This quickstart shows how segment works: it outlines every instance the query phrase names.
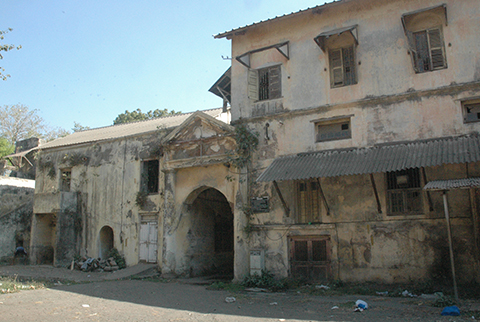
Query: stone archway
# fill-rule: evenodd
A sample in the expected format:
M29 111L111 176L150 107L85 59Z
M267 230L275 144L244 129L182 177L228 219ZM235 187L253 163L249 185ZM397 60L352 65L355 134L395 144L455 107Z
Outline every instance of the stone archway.
M204 188L192 193L190 197L191 203L188 210L189 219L190 223L186 238L188 244L187 255L189 259L189 272L190 276L219 275L227 277L233 277L234 253L233 218L233 213L230 205L225 196L215 188Z
M114 237L113 230L112 228L108 226L104 226L100 231L99 238L99 257L102 259L106 259L111 249L113 249L113 245Z

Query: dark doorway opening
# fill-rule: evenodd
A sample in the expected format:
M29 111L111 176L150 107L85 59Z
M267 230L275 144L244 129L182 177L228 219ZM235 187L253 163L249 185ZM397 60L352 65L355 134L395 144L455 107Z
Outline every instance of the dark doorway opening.
M100 231L100 252L99 257L102 259L107 259L109 253L112 248L113 250L113 243L114 237L113 230L112 228L108 226L104 226Z
M217 190L212 188L208 188L200 193L192 204L190 209L191 219L191 225L187 235L187 239L190 244L188 254L190 258L190 276L202 276L213 275L224 278L229 279L233 278L234 250L233 217L233 213L230 205L225 196Z
M37 214L35 220L36 224L35 231L33 250L35 253L35 264L41 264L54 265L54 250L56 234L56 218L54 214Z

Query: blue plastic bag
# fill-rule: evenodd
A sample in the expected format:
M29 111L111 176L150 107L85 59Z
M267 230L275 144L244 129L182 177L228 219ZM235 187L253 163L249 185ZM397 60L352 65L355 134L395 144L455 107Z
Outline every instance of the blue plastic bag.
M460 311L458 307L456 306L449 306L444 308L441 314L443 316L458 316L460 315Z

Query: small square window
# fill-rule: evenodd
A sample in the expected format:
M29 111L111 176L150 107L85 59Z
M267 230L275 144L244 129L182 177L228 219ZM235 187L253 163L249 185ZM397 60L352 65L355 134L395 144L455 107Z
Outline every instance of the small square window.
M479 122L480 120L480 102L475 102L477 103L464 103L462 104L463 108L464 122L466 123Z
M340 119L342 120L330 121L316 122L315 125L316 142L320 142L334 140L348 139L351 138L350 119Z

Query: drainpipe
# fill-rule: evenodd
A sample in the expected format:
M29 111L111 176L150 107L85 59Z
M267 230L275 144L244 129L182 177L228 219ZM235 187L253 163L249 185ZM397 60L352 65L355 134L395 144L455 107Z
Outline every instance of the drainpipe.
M459 300L458 295L458 291L456 281L455 269L454 260L453 248L450 221L449 213L448 209L447 192L448 191L443 191L443 199L445 215L447 227L448 240L449 246L450 257L451 267L453 282L455 299L458 303Z

